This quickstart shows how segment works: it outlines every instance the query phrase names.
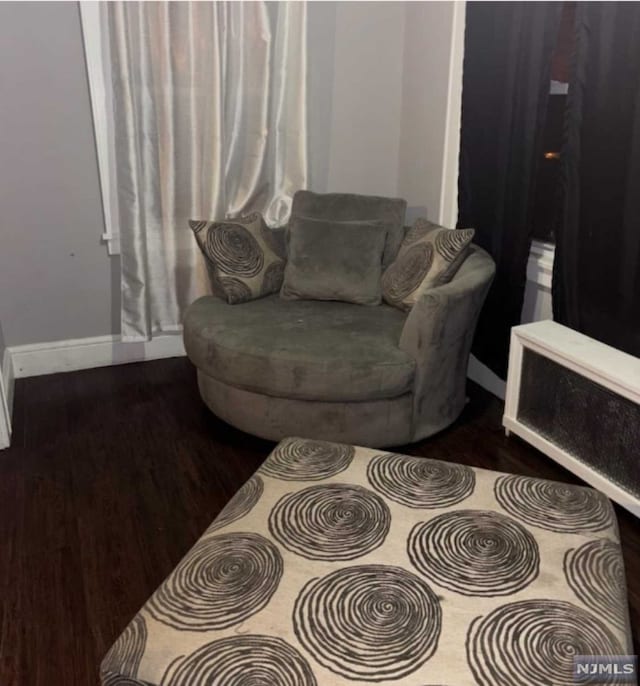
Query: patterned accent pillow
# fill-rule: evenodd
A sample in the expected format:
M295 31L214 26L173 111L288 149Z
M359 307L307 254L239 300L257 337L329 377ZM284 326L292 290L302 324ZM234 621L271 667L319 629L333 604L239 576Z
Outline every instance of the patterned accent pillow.
M401 309L410 310L425 291L449 282L458 270L466 257L475 232L474 229L450 230L420 217L406 234L396 258L385 271L382 278L382 295L386 302Z
M190 220L189 224L195 235L196 240L205 258L213 292L230 304L236 304L259 298L279 291L282 284L285 263L276 239L260 214L256 212L245 217L216 222Z

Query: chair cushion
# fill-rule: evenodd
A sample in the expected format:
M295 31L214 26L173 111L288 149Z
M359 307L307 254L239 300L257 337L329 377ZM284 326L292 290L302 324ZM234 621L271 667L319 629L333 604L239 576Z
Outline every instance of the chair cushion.
M399 349L398 344L405 317L401 311L388 306L368 307L336 302L304 301L285 301L275 295L232 307L217 297L206 296L193 303L187 311L184 322L185 347L192 362L205 373L225 383L268 395L314 400L341 401L396 397L412 389L415 365L413 358Z
M294 195L292 207L292 217L300 216L337 221L364 220L376 220L384 222L387 226L387 233L383 258L383 267L389 265L395 258L404 235L404 221L407 204L405 200L398 198L391 198L344 193L335 193L319 194L308 191L299 191Z
M379 305L381 301L381 264L387 230L385 224L374 220L339 222L294 216L289 223L288 256L280 296L287 300L330 300L365 305Z

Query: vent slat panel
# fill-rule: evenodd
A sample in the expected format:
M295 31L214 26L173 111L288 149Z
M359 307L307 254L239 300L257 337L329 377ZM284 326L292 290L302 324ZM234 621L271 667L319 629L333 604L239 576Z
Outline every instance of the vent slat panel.
M635 496L640 496L640 405L633 402L525 347L523 354L517 419L525 426L535 431L563 450L594 469Z

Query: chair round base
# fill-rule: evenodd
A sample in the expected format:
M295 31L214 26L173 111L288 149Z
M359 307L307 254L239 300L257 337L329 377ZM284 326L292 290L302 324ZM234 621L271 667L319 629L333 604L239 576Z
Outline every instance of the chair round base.
M407 393L394 398L352 402L333 402L275 397L249 391L223 383L198 370L198 386L203 400L215 415L238 429L265 439L276 441L288 436L348 443L371 447L385 447L402 445L412 441L413 394Z

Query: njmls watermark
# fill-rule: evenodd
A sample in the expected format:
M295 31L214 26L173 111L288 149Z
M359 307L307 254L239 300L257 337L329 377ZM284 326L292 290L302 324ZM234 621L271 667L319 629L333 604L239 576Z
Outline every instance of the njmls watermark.
M636 684L638 675L636 655L579 655L574 657L574 679L576 684Z

